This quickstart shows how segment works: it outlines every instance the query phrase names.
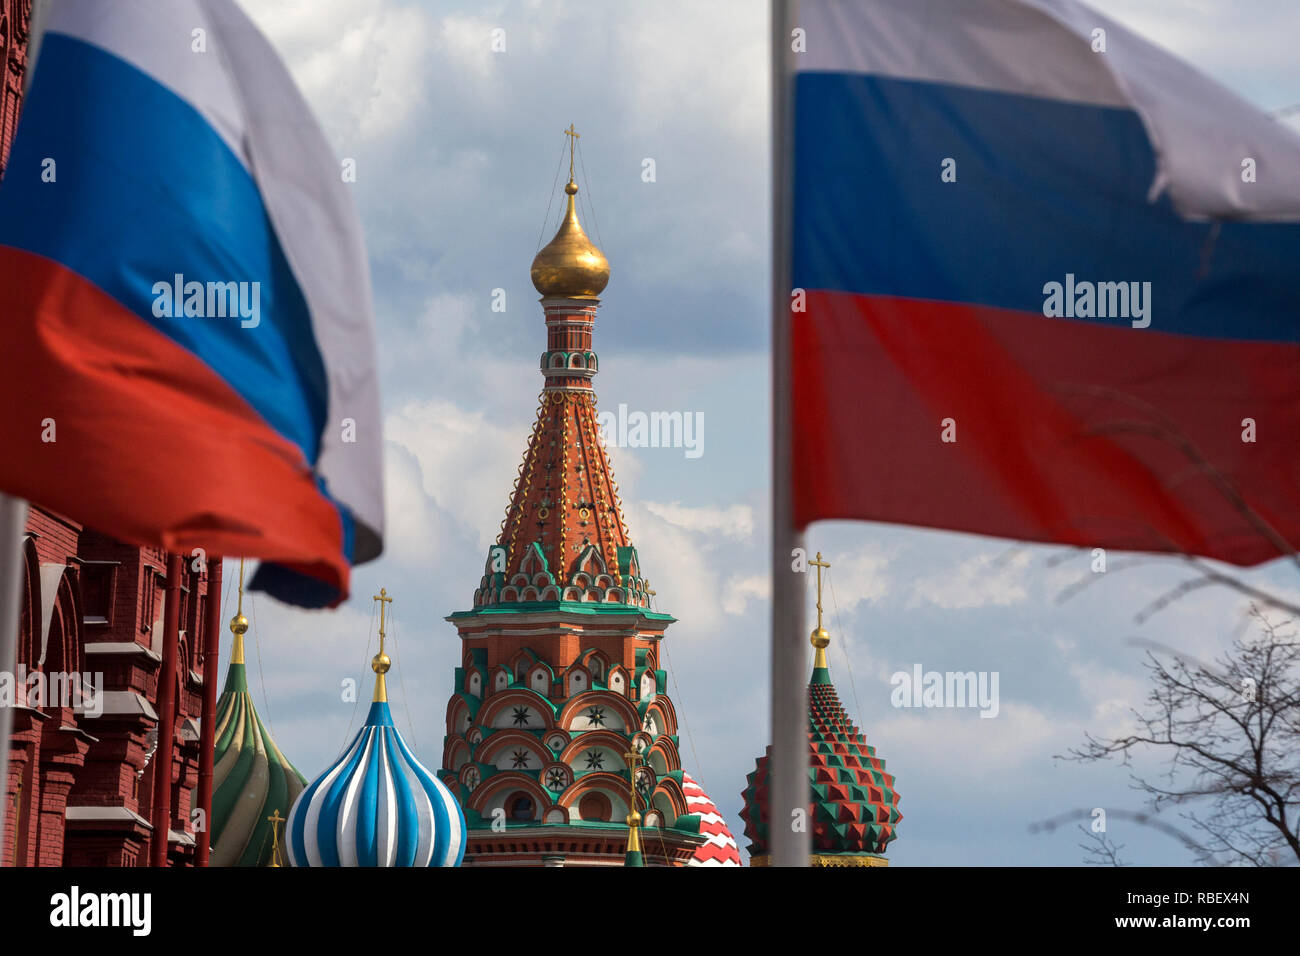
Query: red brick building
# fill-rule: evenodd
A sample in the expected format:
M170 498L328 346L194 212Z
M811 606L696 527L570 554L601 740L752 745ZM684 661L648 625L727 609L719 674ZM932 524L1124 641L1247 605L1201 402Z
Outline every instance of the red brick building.
M32 0L0 0L0 62L3 66L3 76L0 85L0 172L2 172L16 126L21 99L27 58L26 53L31 12Z
M53 513L33 507L23 541L24 579L17 675L20 679L4 808L6 819L3 865L135 866L147 863L152 831L150 824L157 731L158 674L161 667L167 554L162 550L125 545ZM170 863L184 865L193 859L192 794L197 784L202 683L200 654L206 600L206 574L187 565L181 596L176 702L176 739L172 767ZM77 680L87 683L96 692L80 702L76 693L57 693Z
M22 543L24 575L17 667L14 675L0 675L0 703L13 696L15 709L9 772L3 783L4 845L0 847L0 863L7 866L60 865L127 866L147 864L152 833L150 820L157 739L158 674L161 668L167 554L159 550L125 545L48 511L33 506ZM191 862L195 850L190 811L198 774L199 726L202 690L201 650L207 577L187 562L181 597L174 756L172 767L170 864ZM32 0L0 0L0 173L15 132L21 101ZM84 681L101 692L83 701L76 692Z

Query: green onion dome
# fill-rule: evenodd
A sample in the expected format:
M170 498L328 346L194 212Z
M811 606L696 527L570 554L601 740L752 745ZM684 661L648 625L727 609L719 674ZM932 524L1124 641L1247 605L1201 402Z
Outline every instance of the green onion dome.
M271 866L275 843L270 817L286 818L292 804L307 782L282 754L259 717L248 690L242 640L249 623L240 612L230 623L235 636L232 657L222 694L218 700L215 733L210 866Z

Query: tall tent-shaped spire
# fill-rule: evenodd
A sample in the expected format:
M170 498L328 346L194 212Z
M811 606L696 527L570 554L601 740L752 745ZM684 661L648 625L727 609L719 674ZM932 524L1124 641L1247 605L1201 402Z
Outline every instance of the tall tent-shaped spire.
M385 607L393 600L383 588L374 598L380 605L379 650L370 663L376 676L373 699L364 725L336 761L301 794L288 815L285 838L290 864L299 867L459 867L467 844L464 813L450 792L418 758L397 730L389 707L386 676L393 662L385 650Z
M214 736L214 755L210 866L275 866L273 823L267 818L285 814L307 782L280 751L256 711L247 684L243 642L250 625L242 610L244 566L241 560L237 611L229 625L233 635L232 654L223 691L217 703Z
M586 235L577 217L572 148L578 134L570 127L570 178L565 188L567 212L554 238L536 255L531 268L532 281L542 296L548 342L539 362L544 381L536 419L498 537L489 557L488 573L475 597L475 606L530 600L602 600L645 609L650 606L649 584L640 572L608 455L600 438L593 380L600 365L592 344L599 297L609 279L608 260ZM517 582L511 572L521 572L528 582Z
M822 621L822 570L830 567L819 552L810 565L817 567L817 625L810 638L816 654L809 689L810 802L809 823L813 832L813 855L810 862L815 866L888 866L885 849L897 836L897 826L902 818L894 777L885 771L885 764L847 714L832 683L825 650L831 638ZM771 747L756 761L756 770L748 775L741 817L745 820L751 865L767 865L771 823L769 787Z
M471 609L448 616L462 642L462 656L447 709L442 778L463 804L470 831L466 865L618 866L686 866L719 833L698 811L700 794L688 794L679 748L679 717L670 696L661 642L675 618L654 608L654 592L639 563L598 423L593 380L600 366L592 339L600 298L609 280L609 262L587 235L578 217L575 160L578 131L568 128L570 171L560 229L532 261L531 274L545 321L546 346L539 363L543 381L537 412L496 541L489 547ZM628 753L639 756L635 768L623 766Z

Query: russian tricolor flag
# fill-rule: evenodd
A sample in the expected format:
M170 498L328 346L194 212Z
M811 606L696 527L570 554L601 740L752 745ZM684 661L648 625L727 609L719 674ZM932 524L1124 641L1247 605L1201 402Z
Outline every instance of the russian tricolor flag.
M0 301L5 343L0 353L0 489L54 508L120 538L172 551L263 557L254 585L297 605L332 606L347 596L350 564L376 557L382 548L381 436L368 269L359 221L341 171L308 107L270 45L231 0L52 0L34 25L28 95L0 195Z
M1038 541L1195 554L1247 565L1293 551L1300 536L1300 138L1174 57L1074 0L802 0L791 18L790 204L788 242L791 448L793 527L824 518L874 519Z

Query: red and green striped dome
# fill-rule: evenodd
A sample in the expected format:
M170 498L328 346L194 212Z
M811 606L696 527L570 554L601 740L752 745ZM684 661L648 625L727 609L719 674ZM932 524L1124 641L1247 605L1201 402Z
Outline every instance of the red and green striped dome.
M271 866L275 839L269 817L276 813L283 819L307 782L279 749L257 713L247 686L243 636L249 626L241 610L230 623L235 638L224 690L216 705L211 836L211 866Z
M882 855L895 836L901 816L894 777L885 771L885 763L849 718L831 682L824 655L820 652L809 688L809 721L811 802L809 820L813 835L814 863L826 865L886 865ZM748 775L742 812L752 863L764 863L769 845L769 747L766 755L757 759L755 771Z
M688 866L741 866L741 859L738 847L720 811L700 785L687 773L683 772L682 785L689 812L700 817L700 834L705 837L705 843L696 849Z

